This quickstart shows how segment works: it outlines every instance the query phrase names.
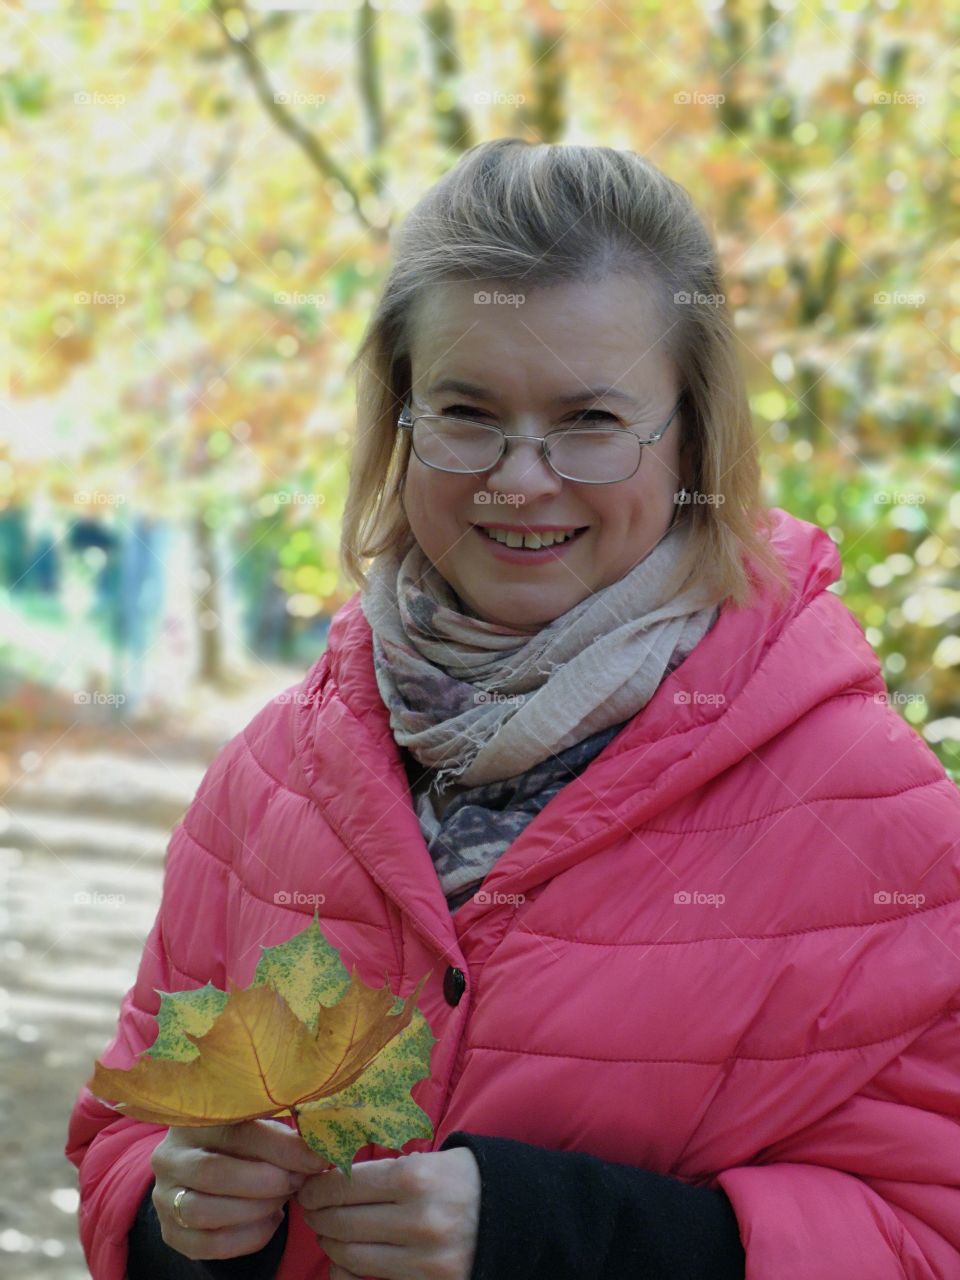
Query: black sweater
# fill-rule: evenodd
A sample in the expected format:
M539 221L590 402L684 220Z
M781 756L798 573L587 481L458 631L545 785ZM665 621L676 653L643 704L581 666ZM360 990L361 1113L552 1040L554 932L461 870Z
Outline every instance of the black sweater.
M689 1185L671 1177L581 1153L555 1151L513 1140L455 1132L448 1135L439 1150L466 1145L476 1157L481 1175L481 1200L476 1252L470 1280L632 1280L745 1280L745 1259L736 1217L723 1191ZM162 1241L150 1185L129 1236L127 1280L273 1280L286 1244L289 1212L271 1239L259 1252L226 1260L192 1261Z

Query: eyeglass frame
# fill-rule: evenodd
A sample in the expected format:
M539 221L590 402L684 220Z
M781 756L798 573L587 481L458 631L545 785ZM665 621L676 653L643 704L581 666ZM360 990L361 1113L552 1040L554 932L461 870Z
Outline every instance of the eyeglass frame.
M413 446L413 428L418 420L449 418L469 423L468 419L460 418L456 415L425 413L410 414L410 404L404 404L396 424L397 430L410 430L411 450L422 464L445 474L470 475L481 475L496 468L506 455L508 439L525 439L538 441L540 445L539 455L559 478L580 484L603 484L620 483L636 474L642 460L644 447L658 442L674 419L684 400L682 392L669 417L663 425L647 438L641 439L630 428L637 423L625 424L619 429L638 439L640 446L636 465L629 474L616 480L606 481L581 480L564 475L551 463L545 443L553 435L568 435L572 431L595 433L603 428L592 427L561 429L555 429L542 436L505 432L499 427L484 423L471 423L500 434L500 454L490 466L479 469L455 470L437 466L422 459ZM614 431L618 428L607 428Z

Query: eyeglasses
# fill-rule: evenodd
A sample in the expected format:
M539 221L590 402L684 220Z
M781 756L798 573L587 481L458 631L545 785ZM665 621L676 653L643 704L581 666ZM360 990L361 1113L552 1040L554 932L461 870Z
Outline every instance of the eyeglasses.
M571 427L551 430L544 437L504 432L497 427L454 416L412 413L406 404L397 420L397 430L410 430L413 453L427 466L440 471L457 474L473 474L485 472L497 466L505 453L508 439L535 440L540 447L540 453L555 474L578 483L605 484L621 481L633 475L639 467L644 446L657 443L673 420L683 400L681 395L666 422L651 435L642 438L629 428L632 424L610 428L606 426Z

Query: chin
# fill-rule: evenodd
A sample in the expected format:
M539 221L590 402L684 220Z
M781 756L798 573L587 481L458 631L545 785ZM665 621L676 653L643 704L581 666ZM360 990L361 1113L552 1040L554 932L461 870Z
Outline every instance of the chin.
M501 625L523 628L527 627L534 628L545 626L573 606L573 602L549 599L530 599L530 591L523 593L500 592L492 603L489 609L480 609L482 616ZM526 594L528 598L523 600L522 594Z

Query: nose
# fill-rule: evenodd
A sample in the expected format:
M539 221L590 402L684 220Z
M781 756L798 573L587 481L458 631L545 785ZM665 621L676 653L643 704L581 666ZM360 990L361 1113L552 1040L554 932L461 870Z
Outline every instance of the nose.
M485 474L486 487L495 492L508 492L522 495L525 502L531 502L541 495L549 495L559 491L564 482L549 466L536 439L507 438L505 453L496 467Z

